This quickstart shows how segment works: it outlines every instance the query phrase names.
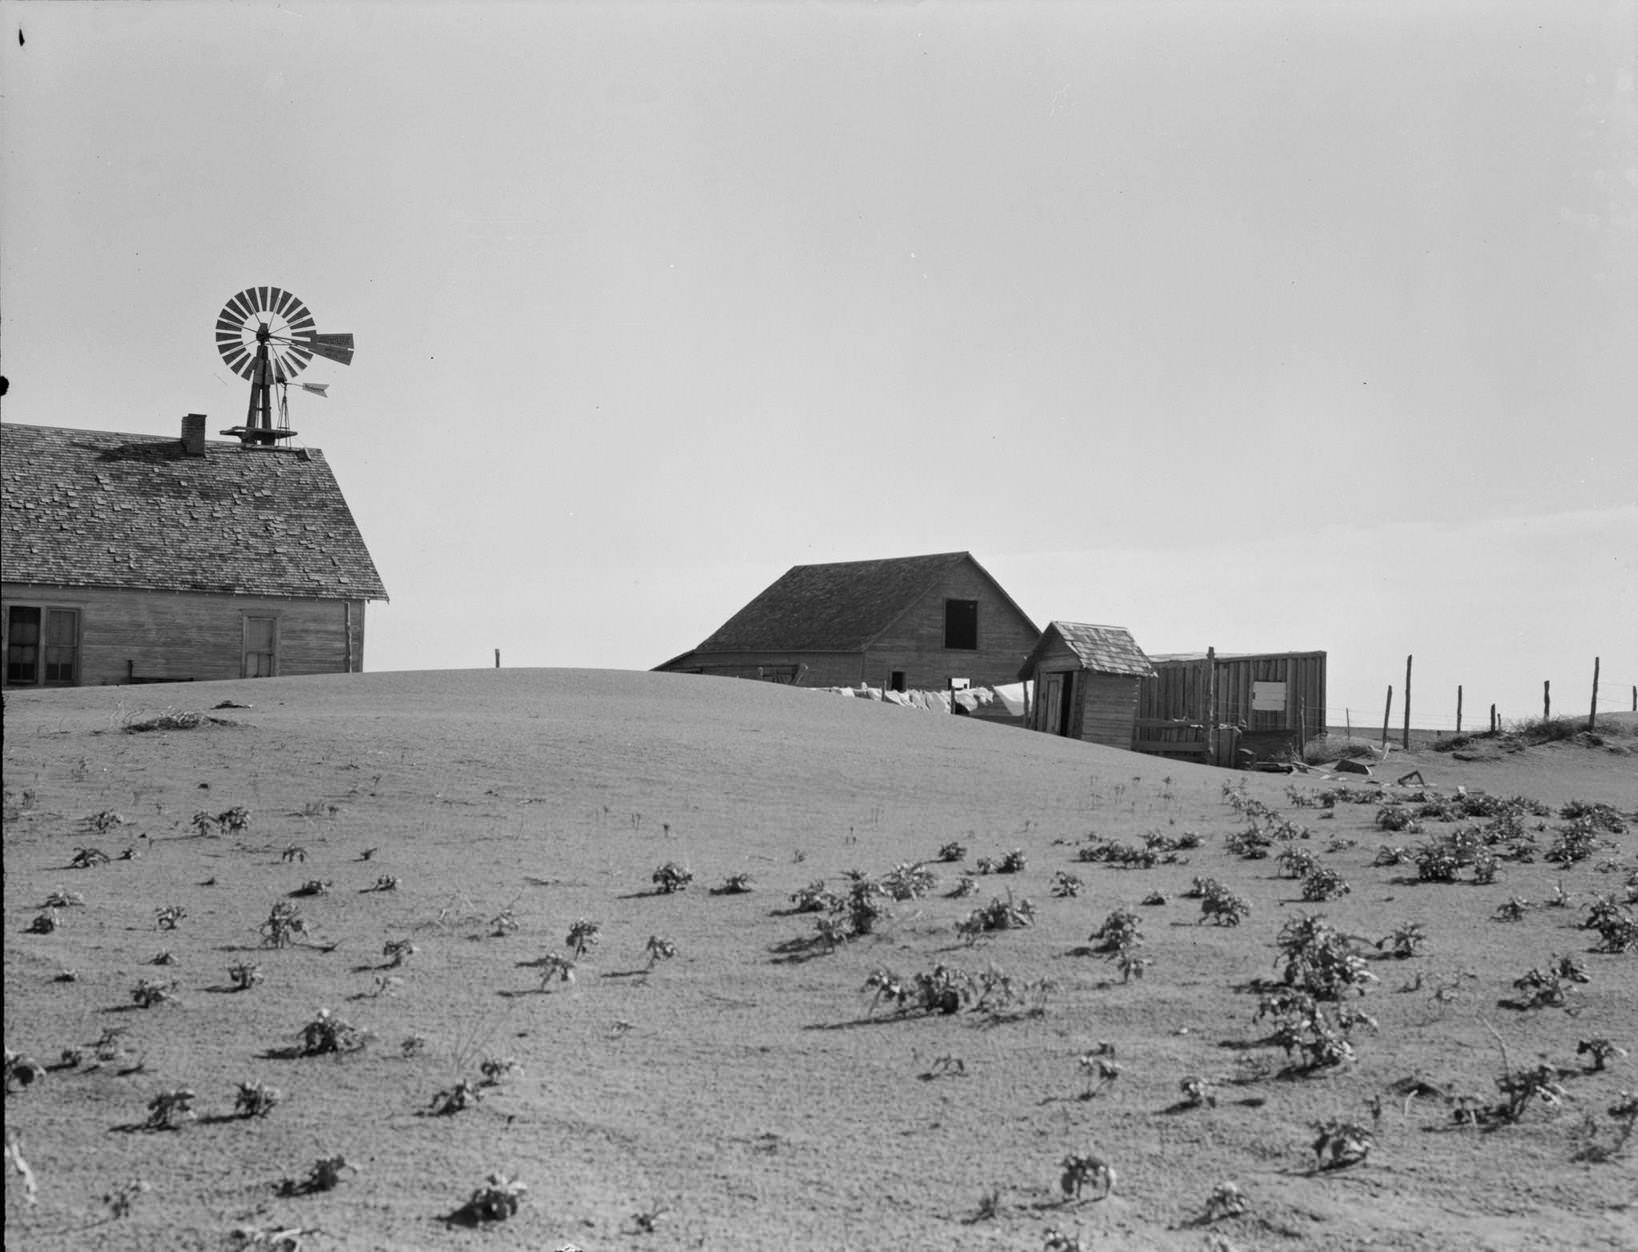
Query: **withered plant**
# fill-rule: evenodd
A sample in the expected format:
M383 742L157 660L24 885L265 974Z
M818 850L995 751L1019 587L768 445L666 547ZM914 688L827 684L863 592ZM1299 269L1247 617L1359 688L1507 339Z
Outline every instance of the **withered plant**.
M292 945L299 939L305 939L307 932L306 924L297 905L282 899L274 903L267 919L259 928L263 946L278 948Z
M186 917L186 911L181 905L166 905L155 910L155 920L156 928L162 930L174 930L182 919Z
M694 879L691 871L675 862L667 862L653 872L651 880L662 894L671 894L685 889Z
M257 1082L240 1082L237 1086L235 1102L235 1113L246 1118L259 1118L267 1116L282 1100L282 1093L278 1088Z
M649 962L648 968L652 970L660 961L674 958L677 950L674 942L658 935L652 935L648 938L645 948Z
M486 1223L505 1220L516 1215L528 1188L514 1177L497 1171L488 1175L483 1185L475 1189L466 1202L457 1209L452 1216L453 1220L471 1224Z
M574 953L577 959L583 958L587 950L598 942L600 931L600 924L581 917L575 921L568 932L566 943Z
M360 1050L368 1043L368 1033L355 1027L334 1015L327 1009L320 1009L316 1017L298 1032L300 1056L311 1056L329 1054L343 1054Z
M1238 1185L1231 1181L1220 1184L1210 1193L1205 1204L1204 1221L1209 1224L1231 1216L1238 1216L1244 1214L1249 1206L1249 1202Z
M161 1130L174 1129L178 1120L190 1120L197 1116L191 1107L196 1095L190 1088L178 1087L156 1093L147 1104L148 1115L143 1128L150 1130Z
M1073 1153L1065 1156L1060 1163L1060 1187L1066 1198L1078 1201L1083 1198L1083 1192L1088 1192L1091 1199L1100 1200L1108 1196L1113 1190L1117 1182L1115 1170L1100 1156L1090 1153Z
M171 1001L177 984L175 980L168 982L162 982L155 980L141 979L131 991L132 1000L140 1007L146 1009L154 1005Z
M342 1155L317 1158L304 1179L298 1180L287 1178L280 1183L278 1190L280 1195L289 1197L330 1191L338 1187L346 1172L357 1170Z

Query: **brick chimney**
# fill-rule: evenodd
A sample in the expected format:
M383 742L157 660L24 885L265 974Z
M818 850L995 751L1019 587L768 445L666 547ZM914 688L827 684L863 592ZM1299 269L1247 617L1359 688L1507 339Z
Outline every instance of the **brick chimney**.
M182 419L182 444L184 455L200 457L205 456L205 436L206 414L189 413Z

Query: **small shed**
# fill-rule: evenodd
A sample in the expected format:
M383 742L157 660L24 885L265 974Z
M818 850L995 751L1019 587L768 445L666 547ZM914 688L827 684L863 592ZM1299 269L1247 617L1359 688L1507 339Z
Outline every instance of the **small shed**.
M1210 648L1204 653L1166 654L1153 657L1154 674L1140 683L1134 747L1141 751L1231 766L1299 753L1308 737L1324 733L1326 722L1326 652L1218 653Z
M1149 661L1126 628L1055 620L1049 624L1020 672L1021 679L1034 683L1035 699L1027 717L1030 729L1123 749L1132 748L1140 682L1154 674Z

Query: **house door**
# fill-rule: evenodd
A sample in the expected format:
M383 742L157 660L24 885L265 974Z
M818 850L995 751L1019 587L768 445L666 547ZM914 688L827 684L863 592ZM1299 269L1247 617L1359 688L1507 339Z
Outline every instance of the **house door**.
M1061 694L1057 711L1056 734L1067 737L1071 735L1074 698L1074 672L1064 672L1062 676Z
M242 677L262 677L274 675L277 671L277 619L269 617L246 617L244 619L244 638Z

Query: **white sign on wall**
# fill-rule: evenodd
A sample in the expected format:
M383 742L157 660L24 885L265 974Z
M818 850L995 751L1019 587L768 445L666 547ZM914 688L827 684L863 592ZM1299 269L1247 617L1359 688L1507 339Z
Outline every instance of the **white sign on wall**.
M1286 707L1286 682L1263 682L1253 681L1252 686L1252 702L1251 706L1253 711L1283 712Z

